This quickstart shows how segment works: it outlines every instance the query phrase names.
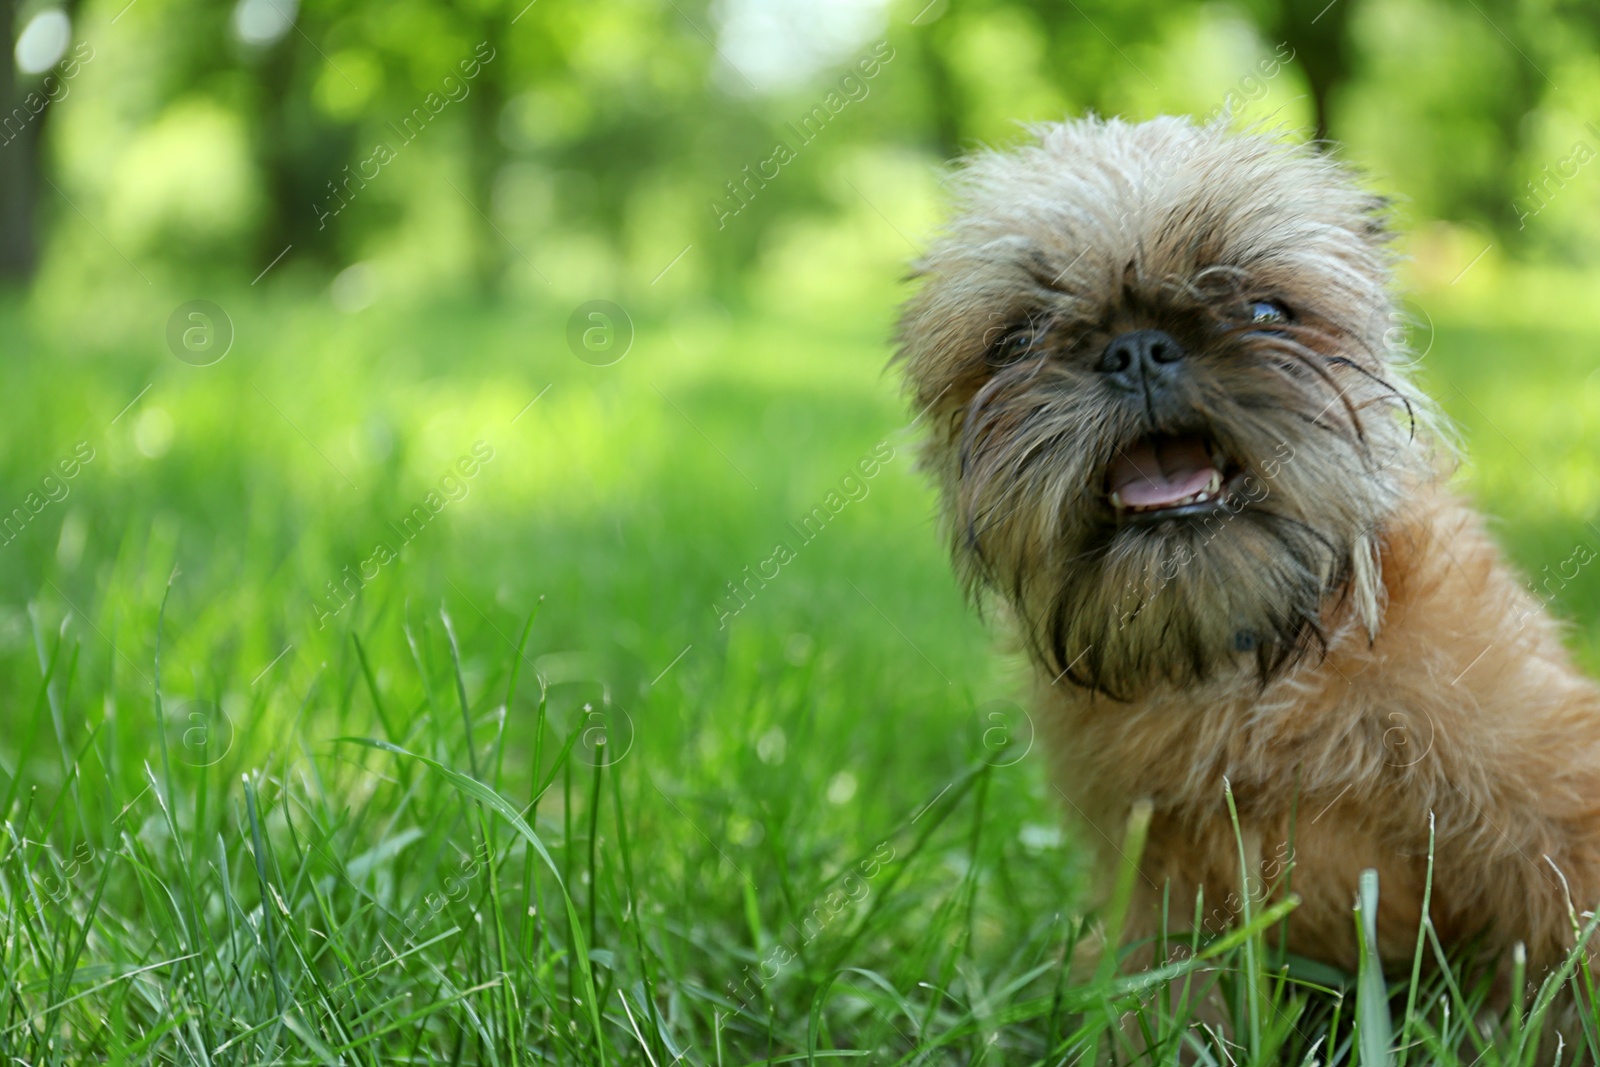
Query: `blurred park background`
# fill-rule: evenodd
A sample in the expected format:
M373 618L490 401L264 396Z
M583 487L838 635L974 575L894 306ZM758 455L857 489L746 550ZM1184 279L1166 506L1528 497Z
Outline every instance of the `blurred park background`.
M9 1054L51 1063L72 1048L169 1058L384 1048L397 1032L442 1056L542 1042L549 1054L584 1062L595 1049L774 1049L911 1040L855 1002L829 1002L816 955L761 983L765 1010L744 1010L729 989L856 855L870 855L958 780L967 804L863 910L830 922L817 939L914 999L921 980L1022 997L1025 945L1044 953L1085 879L1028 739L1015 676L950 580L887 356L907 265L939 220L944 164L965 149L1016 142L1022 124L1084 114L1217 116L1328 138L1396 203L1412 342L1426 383L1463 429L1462 486L1479 500L1590 668L1600 668L1600 572L1570 564L1600 534L1600 6L1566 0L1067 0L461 0L316 0L0 0L9 60L0 81L0 785ZM590 1037L565 921L534 918L538 873L525 841L478 824L447 786L342 736L384 739L496 784L531 818L585 917L606 1016ZM481 846L510 865L417 921L447 859ZM769 577L789 524L830 499L831 523ZM377 944L416 946L407 963L362 969ZM967 1035L933 996L920 1025ZM966 916L964 938L926 938L952 913ZM1005 1038L1025 1060L1053 1036ZM971 766L1008 784L974 794ZM513 925L485 934L480 905ZM628 1036L624 1002L649 1038Z

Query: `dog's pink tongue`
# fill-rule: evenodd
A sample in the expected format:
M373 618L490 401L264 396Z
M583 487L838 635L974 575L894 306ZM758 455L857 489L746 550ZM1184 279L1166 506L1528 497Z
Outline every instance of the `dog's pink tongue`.
M1146 439L1122 449L1109 468L1109 491L1119 494L1123 507L1139 508L1158 507L1172 504L1203 490L1216 472L1203 441L1193 438Z

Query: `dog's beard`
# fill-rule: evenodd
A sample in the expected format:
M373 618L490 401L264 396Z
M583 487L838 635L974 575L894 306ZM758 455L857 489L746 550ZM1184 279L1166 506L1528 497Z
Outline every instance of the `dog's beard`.
M1248 341L1189 380L1182 401L1158 411L1113 398L1069 364L1038 358L999 369L952 418L945 472L956 559L972 587L998 591L1008 601L1033 657L1055 676L1119 699L1130 699L1160 684L1184 685L1239 672L1252 672L1262 684L1326 642L1329 617L1352 598L1364 623L1377 626L1376 534L1416 475L1415 423L1403 393L1380 377L1381 362L1353 334L1342 336L1292 326ZM1210 504L1149 521L1111 506L1109 481L1132 451L1147 459L1156 448L1209 457L1223 484Z

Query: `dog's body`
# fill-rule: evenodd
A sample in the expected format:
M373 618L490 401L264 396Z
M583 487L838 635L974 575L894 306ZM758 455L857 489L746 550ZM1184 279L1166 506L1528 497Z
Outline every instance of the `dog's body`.
M903 316L900 348L910 391L931 425L924 461L940 488L958 571L1009 618L1035 669L1039 730L1052 741L1058 786L1114 864L1131 805L1152 802L1140 929L1150 933L1164 886L1174 921L1190 917L1198 888L1213 932L1239 917L1241 884L1264 896L1291 888L1303 900L1288 925L1291 950L1350 968L1357 958L1351 907L1362 868L1380 872L1379 945L1385 959L1408 962L1416 942L1433 831L1432 920L1446 944L1478 940L1493 952L1524 941L1531 969L1556 965L1574 942L1573 915L1600 904L1600 690L1573 669L1553 622L1505 565L1472 509L1443 483L1453 464L1438 416L1409 382L1394 322L1382 205L1315 149L1168 118L1137 126L1093 120L1041 128L1037 145L968 163L960 212L922 264L923 286ZM1224 783L1237 805L1240 834L1234 832Z
M1057 780L1072 806L1096 827L1090 839L1120 843L1132 798L1149 798L1155 806L1145 858L1143 933L1169 879L1176 925L1187 925L1198 888L1205 887L1203 921L1213 935L1240 916L1241 836L1256 910L1277 881L1302 899L1289 925L1289 949L1354 970L1357 952L1351 912L1359 871L1374 867L1380 873L1379 952L1392 963L1409 962L1418 936L1432 822L1435 843L1431 919L1447 946L1486 935L1485 949L1501 955L1516 939L1527 943L1533 974L1558 963L1574 941L1566 882L1579 909L1600 903L1600 700L1591 684L1573 673L1555 627L1503 564L1473 511L1445 489L1434 488L1384 537L1381 567L1390 602L1376 641L1354 620L1331 624L1326 655L1270 682L1264 691L1205 685L1118 705L1041 676L1038 706L1055 742ZM1242 834L1234 834L1223 780L1232 790Z

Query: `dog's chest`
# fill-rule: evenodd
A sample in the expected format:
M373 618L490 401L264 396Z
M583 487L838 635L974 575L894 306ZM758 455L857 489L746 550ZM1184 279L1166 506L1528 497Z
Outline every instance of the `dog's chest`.
M1141 867L1147 893L1159 898L1159 887L1169 886L1169 911L1175 925L1191 928L1197 913L1203 933L1214 936L1291 893L1300 900L1287 924L1291 951L1354 968L1357 956L1351 917L1360 871L1377 869L1381 888L1378 924L1380 953L1387 959L1403 959L1414 946L1426 872L1426 857L1397 852L1340 803L1297 819L1293 827L1279 816L1262 820L1252 816L1248 802L1236 826L1225 809L1204 820L1156 811Z

